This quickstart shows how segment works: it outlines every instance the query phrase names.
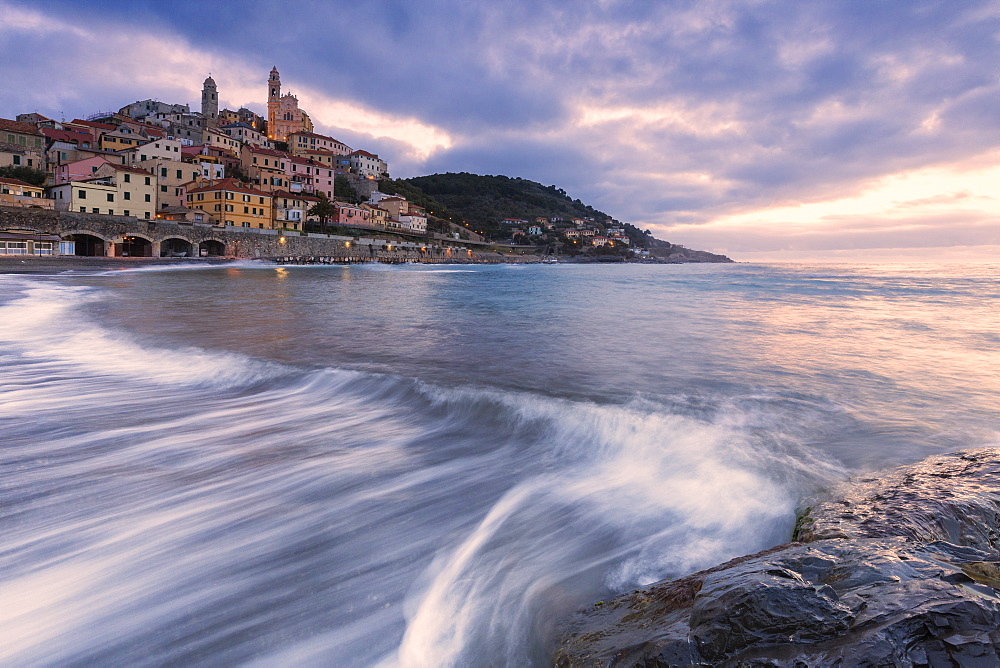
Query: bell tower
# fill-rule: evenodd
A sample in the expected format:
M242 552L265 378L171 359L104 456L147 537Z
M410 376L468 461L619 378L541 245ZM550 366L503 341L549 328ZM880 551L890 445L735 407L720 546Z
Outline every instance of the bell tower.
M216 82L210 75L204 82L202 96L202 113L204 120L205 128L218 126L218 98Z
M277 139L276 124L281 86L279 73L275 65L271 70L268 82L268 126L267 124L268 136L271 139Z

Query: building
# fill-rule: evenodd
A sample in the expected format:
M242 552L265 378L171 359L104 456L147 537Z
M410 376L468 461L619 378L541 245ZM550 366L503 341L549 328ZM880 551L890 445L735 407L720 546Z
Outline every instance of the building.
M318 197L286 191L275 191L271 193L273 198L274 228L288 228L294 230L304 230L303 225L307 218L307 213L310 208L322 200Z
M0 167L11 166L25 167L45 171L45 136L34 124L6 119L0 119Z
M182 159L182 145L179 140L162 138L154 140L120 152L123 158L122 163L133 165L155 159L179 161Z
M80 181L93 178L99 167L110 162L117 156L101 155L93 155L93 156L65 164L54 164L52 170L53 184L58 185L75 181Z
M298 98L290 93L282 95L280 77L277 67L272 67L268 82L268 138L275 141L286 142L289 134L302 131L313 132L313 125L311 120L305 112L298 107Z
M241 145L240 141L232 137L219 129L207 129L202 134L204 145L222 149L236 156L240 154Z
M248 125L259 132L263 133L266 125L266 120L261 116L242 106L239 110L235 111L224 109L219 112L219 120L220 126L236 123L242 123Z
M161 158L150 158L139 163L142 168L151 171L156 177L155 211L159 212L168 208L184 207L186 203L186 195L184 185L204 177L201 165L176 160L168 160Z
M388 173L388 167L386 162L380 159L378 155L361 150L357 150L350 154L350 163L352 171L359 176L372 179L377 179Z
M138 167L106 163L97 169L91 182L99 184L106 184L116 187L116 199L108 200L107 204L110 215L121 215L153 220L155 215L157 186L155 177L151 172Z
M336 155L350 155L353 151L350 147L334 138L314 133L310 131L298 131L289 133L286 140L289 146L289 151L295 155L303 155L310 151L323 150Z
M51 186L47 189L49 197L53 199L55 210L114 215L122 214L122 209L118 208L117 186L106 183L88 179Z
M44 188L16 179L0 177L0 205L5 206L28 208L35 208L54 209L54 201L45 197Z
M251 187L235 179L227 178L216 181L208 181L187 190L186 199L186 207L203 210L222 225L249 228L274 229L272 214L273 199L271 194Z
M186 114L190 113L189 105L171 104L150 99L146 99L132 103L121 108L117 114L137 120L143 120L154 117L158 114Z
M267 143L266 139L262 134L246 123L238 122L221 126L219 129L227 135L237 140L242 144L248 144L263 145Z
M372 228L371 217L371 211L364 205L347 203L338 201L334 203L336 211L332 222L337 225L348 227Z
M201 110L204 123L203 128L206 129L218 127L219 123L218 113L219 109L217 88L215 80L209 75L203 83Z
M261 189L270 192L277 190L289 190L291 185L290 178L290 159L288 155L282 152L252 144L243 144L241 151L241 164L243 169L251 179L252 183ZM302 183L297 183L295 192L302 192Z
M40 255L73 254L71 241L68 245L68 248L64 248L64 244L60 244L60 236L39 233L31 230L7 230L0 232L0 255ZM64 249L69 251L63 254Z
M335 174L333 168L311 160L295 156L289 156L288 163L290 168L288 172L291 191L299 189L304 192L316 194L322 192L330 199L334 200L334 190Z

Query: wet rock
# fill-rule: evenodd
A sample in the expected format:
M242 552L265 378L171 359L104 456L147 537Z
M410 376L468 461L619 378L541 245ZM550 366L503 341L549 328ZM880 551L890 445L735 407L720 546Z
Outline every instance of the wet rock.
M1000 666L1000 554L995 550L1000 520L1000 449L982 449L938 457L846 485L833 499L813 506L797 528L798 542L789 543L673 581L662 582L588 610L568 622L554 658L557 666L664 666L687 665L794 666L833 665Z

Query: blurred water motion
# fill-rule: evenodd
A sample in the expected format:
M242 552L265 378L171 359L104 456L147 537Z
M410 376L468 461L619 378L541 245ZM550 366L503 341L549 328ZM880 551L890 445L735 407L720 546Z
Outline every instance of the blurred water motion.
M999 272L992 266L689 266L293 267L241 266L174 271L148 270L28 278L4 276L0 310L0 480L0 602L0 663L7 665L130 665L258 663L262 665L546 665L551 622L590 602L786 540L801 500L851 472L915 460L929 453L997 443Z

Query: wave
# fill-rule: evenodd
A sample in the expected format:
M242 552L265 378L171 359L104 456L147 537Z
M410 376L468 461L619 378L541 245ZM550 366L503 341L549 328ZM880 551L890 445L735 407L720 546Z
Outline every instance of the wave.
M277 364L255 360L233 353L213 353L193 347L165 349L146 346L128 335L101 326L79 313L79 307L105 299L108 294L96 288L24 281L5 281L5 285L21 295L0 305L0 339L9 354L15 354L23 361L61 365L99 376L110 376L163 384L232 386L255 382L288 372Z
M801 496L844 475L841 469L814 456L802 433L828 409L805 400L767 395L635 397L624 403L600 403L478 386L449 387L405 377L329 368L293 368L230 353L154 346L103 325L80 307L108 297L102 289L23 280L0 308L0 363L10 372L0 388L4 417L9 419L7 462L13 472L4 505L20 519L6 536L11 568L0 580L10 641L0 651L0 660L16 664L88 662L102 664L191 663L209 651L221 662L424 665L544 664L550 620L612 593L640 587L782 541L791 528Z

